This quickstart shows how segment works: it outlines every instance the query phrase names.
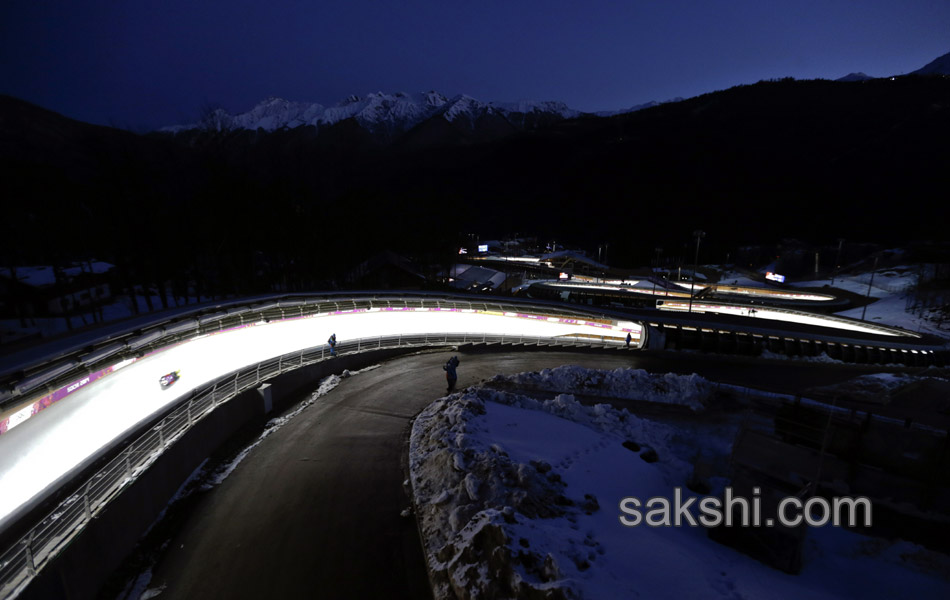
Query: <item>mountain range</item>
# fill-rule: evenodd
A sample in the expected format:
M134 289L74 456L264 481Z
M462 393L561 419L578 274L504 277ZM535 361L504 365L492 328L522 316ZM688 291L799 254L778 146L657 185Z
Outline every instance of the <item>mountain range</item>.
M23 264L53 264L59 257L92 256L158 278L184 270L228 291L268 290L266 277L287 277L284 286L310 287L385 248L413 254L451 249L466 234L533 233L584 245L608 243L618 264L635 264L661 246L672 259L689 255L690 231L706 230L703 250L725 261L735 245L804 236L817 241L839 238L891 241L945 238L946 170L950 160L950 77L922 75L846 83L824 80L765 81L601 118L577 112L557 103L494 104L433 94L357 96L331 107L273 99L240 116L208 110L221 126L142 135L75 121L15 98L0 96L0 170L8 227L0 261Z
M583 117L611 117L682 100L677 98L662 103L654 101L618 110L587 113L568 107L565 103L553 101L485 102L466 95L458 95L450 98L436 91L419 93L371 93L362 96L352 95L330 107L318 103L296 102L275 97L267 98L245 113L232 114L220 108L207 107L197 123L164 127L160 132L177 134L200 131L222 133L240 130L270 132L307 126L318 132L348 121L371 135L378 141L393 142L418 128L422 130L408 136L411 140L425 144L448 141L484 141L501 137L514 132L530 130L562 120ZM915 75L950 75L950 52L911 73ZM838 79L839 82L857 82L877 79L862 72L854 72Z
M409 144L427 144L450 141L486 141L519 131L531 130L557 121L582 117L608 117L653 107L662 104L655 101L620 110L586 113L571 108L561 102L550 101L486 102L462 94L449 98L435 91L421 93L371 93L364 96L352 95L332 106L327 107L318 103L295 102L275 97L265 99L247 112L232 114L220 108L206 108L197 123L164 127L158 131L168 134L187 134L197 132L223 133L243 130L269 132L308 127L319 133L345 122L354 124L374 137L376 141L391 142L404 136ZM667 102L683 100L676 98Z
M381 92L368 94L364 96L353 95L330 107L315 103L294 102L274 97L266 99L247 112L233 115L219 108L207 110L198 123L165 127L161 131L171 133L200 129L222 132L238 129L272 131L308 126L319 130L350 119L364 129L374 134L391 137L407 131L427 120L437 118L451 124L471 129L480 121L491 119L504 121L519 129L529 128L544 120L574 118L583 114L559 102L487 103L463 94L450 98L434 91L412 94L400 92L389 94Z
M950 75L950 52L937 58L921 68L911 72L909 75ZM842 82L851 82L872 80L877 78L861 72L853 72L836 80ZM898 77L892 76L884 78L888 79Z

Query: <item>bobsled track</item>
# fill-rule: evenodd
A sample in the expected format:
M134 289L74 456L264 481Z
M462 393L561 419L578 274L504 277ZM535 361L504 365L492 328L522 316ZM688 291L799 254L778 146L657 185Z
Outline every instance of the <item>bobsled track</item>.
M694 347L723 352L762 349L785 352L851 349L843 358L924 364L942 363L947 347L926 337L783 323L741 320L730 316L648 311L619 311L534 300L438 294L352 292L347 294L282 296L238 301L190 309L105 334L85 338L42 359L8 368L0 380L0 584L0 598L16 597L43 571L64 562L55 579L78 590L94 591L158 516L179 487L212 451L242 426L270 412L272 407L327 375L416 349L486 344L601 348L616 351ZM63 556L78 554L84 547L96 548L101 565L78 567ZM181 379L164 391L157 382L160 376L180 369ZM339 340L333 357L325 341L333 332Z

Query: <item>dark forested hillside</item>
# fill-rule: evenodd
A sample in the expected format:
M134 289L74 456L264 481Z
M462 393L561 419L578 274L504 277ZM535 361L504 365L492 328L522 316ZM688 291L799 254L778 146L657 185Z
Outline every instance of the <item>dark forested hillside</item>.
M243 293L267 290L277 277L302 288L321 285L383 247L416 254L447 251L464 231L491 236L517 231L554 236L581 244L610 243L616 263L646 262L654 244L685 244L695 228L705 229L711 249L796 237L821 242L840 237L890 243L913 239L943 239L950 158L950 78L936 76L850 82L784 80L744 86L610 118L581 118L499 138L442 130L428 122L385 146L350 121L320 131L307 127L271 133L244 131L140 135L79 123L9 97L0 97L0 155L6 226L2 262L50 264L73 255L92 255L121 264L133 276L161 279L170 269L189 273L211 285Z

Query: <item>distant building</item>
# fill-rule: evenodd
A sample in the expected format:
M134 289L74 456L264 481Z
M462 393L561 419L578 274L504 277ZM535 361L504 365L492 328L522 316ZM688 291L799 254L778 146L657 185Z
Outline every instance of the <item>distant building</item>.
M505 290L506 274L500 271L484 267L467 264L457 264L452 266L447 274L443 273L449 285L456 289L473 292L500 291Z

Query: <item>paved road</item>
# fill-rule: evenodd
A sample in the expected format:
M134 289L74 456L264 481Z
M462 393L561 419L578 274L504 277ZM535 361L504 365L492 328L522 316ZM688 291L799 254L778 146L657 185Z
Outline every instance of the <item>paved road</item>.
M429 403L445 393L445 381L441 366L451 354L438 351L396 359L376 369L348 379L255 448L226 481L197 501L153 571L152 587L165 585L160 599L199 598L419 598L428 595L428 583L414 519L398 515L410 502L403 486L409 420ZM646 356L641 353L489 352L460 355L459 388L474 384L497 373L515 373L572 363L595 368L637 367L655 371L699 372L732 380L744 377L777 379L802 385L804 375L822 382L854 376L847 370L827 370L805 365L778 365L766 376L759 365L695 359L685 360Z
M355 598L420 598L428 594L428 583L414 520L398 515L410 502L402 484L409 420L434 399L445 394L445 379L441 367L450 355L441 351L386 362L382 367L348 379L255 448L225 482L199 500L154 571L152 586L166 585L161 600L181 598L293 598L300 597ZM495 353L460 356L459 388L501 372L511 373L570 363L605 368L631 366L631 354Z

